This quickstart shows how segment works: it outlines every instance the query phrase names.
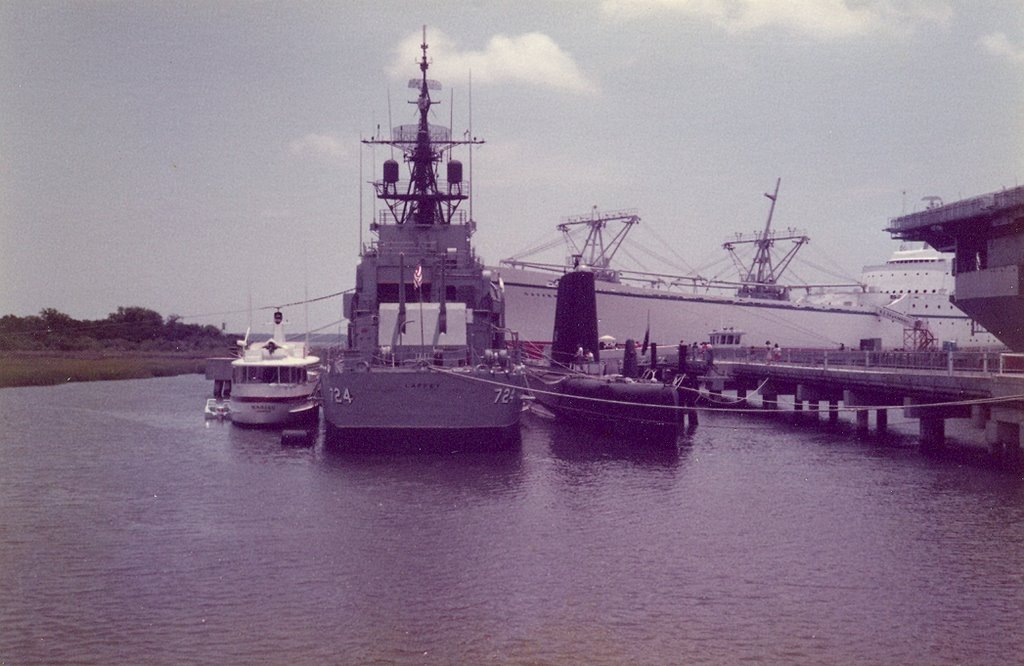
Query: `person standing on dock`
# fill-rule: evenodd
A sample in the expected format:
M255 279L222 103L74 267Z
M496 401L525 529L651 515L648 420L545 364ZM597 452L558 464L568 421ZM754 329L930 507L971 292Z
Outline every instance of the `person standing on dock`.
M765 341L765 359L766 363L770 365L773 358L773 354L771 345L770 341Z

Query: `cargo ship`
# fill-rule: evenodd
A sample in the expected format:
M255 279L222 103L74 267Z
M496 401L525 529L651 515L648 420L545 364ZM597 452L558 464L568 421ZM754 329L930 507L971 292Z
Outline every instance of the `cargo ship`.
M507 325L518 333L525 349L536 355L550 349L559 275L583 266L595 273L600 337L621 344L627 339L639 340L646 333L663 343L708 341L710 333L723 330L743 331L743 344L762 347L767 341L789 348L866 348L877 349L1000 348L1002 343L950 302L953 294L952 255L935 251L921 243L903 245L885 263L865 267L859 280L845 285L785 285L786 268L810 237L792 229L777 233L771 225L779 188L776 183L766 224L760 232L727 240L722 246L737 262L737 278L732 281L617 269L614 258L624 239L641 220L635 211L598 212L566 218L558 225L567 247L567 260L560 264L533 261L522 255L502 260L496 269L504 286ZM754 246L752 261L739 263L737 250L743 245Z

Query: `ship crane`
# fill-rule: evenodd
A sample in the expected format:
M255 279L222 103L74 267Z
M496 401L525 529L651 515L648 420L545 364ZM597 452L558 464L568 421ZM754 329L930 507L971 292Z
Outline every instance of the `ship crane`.
M765 196L772 201L764 230L753 234L736 234L735 238L724 243L723 248L728 251L740 274L741 284L736 295L769 300L789 300L789 287L777 283L801 247L810 240L805 231L788 228L784 234L770 229L778 195L781 178L778 178L773 195L765 192ZM748 244L756 246L754 258L747 266L736 252L736 246ZM786 254L776 261L772 254L772 250L777 242L792 240L793 244Z
M613 258L632 226L639 224L640 218L635 210L627 210L598 212L596 205L589 215L572 216L564 218L557 228L563 233L566 243L572 250L573 265L578 266L581 262L594 272L597 279L618 283L617 271L611 268ZM586 236L581 246L572 235L572 231L582 226L587 228ZM618 222L622 225L606 243L604 231L609 224Z

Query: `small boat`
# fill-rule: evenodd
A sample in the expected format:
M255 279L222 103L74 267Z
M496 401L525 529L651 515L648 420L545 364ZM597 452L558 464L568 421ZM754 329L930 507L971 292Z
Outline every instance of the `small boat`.
M392 154L399 153L410 171L406 180L400 178L400 162L392 158L383 162L383 178L373 184L382 206L369 228L376 239L362 247L354 291L345 295L344 314L349 323L346 348L330 350L322 385L326 445L335 449L414 451L501 447L518 441L524 383L522 365L507 351L503 284L481 263L470 241L478 224L458 206L469 198L469 182L464 182L462 162L452 157L452 150L483 142L473 138L453 139L450 128L429 123L433 94L442 84L427 78L429 63L424 33L419 77L409 82L416 91L417 123L393 127L389 138L365 139L364 144L386 146Z
M319 357L311 355L305 343L287 341L284 333L282 312L276 311L274 315L274 333L269 340L250 343L246 340L239 341L242 351L242 356L232 362L232 387L228 405L232 422L238 425L279 427L315 424L319 416L318 379Z
M208 398L205 405L204 414L206 419L212 419L223 420L230 417L230 407L227 402L214 398Z

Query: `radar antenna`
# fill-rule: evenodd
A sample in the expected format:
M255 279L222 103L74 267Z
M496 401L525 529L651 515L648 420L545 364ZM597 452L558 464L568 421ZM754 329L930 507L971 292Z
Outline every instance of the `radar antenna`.
M451 159L451 152L456 146L484 143L474 138L453 141L450 128L428 123L428 117L432 106L441 103L431 99L431 91L441 90L441 84L427 77L430 61L427 56L426 25L420 47L422 54L417 60L422 77L410 81L410 87L419 90L418 98L409 102L417 107L419 122L392 127L390 139L372 138L362 143L372 145L386 145L401 150L409 171L409 179L401 182L399 164L394 158L385 161L383 179L373 183L378 197L388 206L371 228L377 230L377 225L386 223L425 225L463 223L462 212L457 210L461 202L470 198L468 183L464 183L461 161ZM447 181L440 179L439 167L447 159Z

